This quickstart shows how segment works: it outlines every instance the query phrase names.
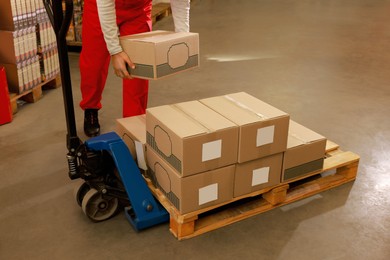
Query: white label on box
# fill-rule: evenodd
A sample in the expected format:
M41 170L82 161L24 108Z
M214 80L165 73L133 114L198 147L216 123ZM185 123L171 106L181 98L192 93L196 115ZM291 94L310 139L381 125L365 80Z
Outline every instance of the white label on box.
M216 183L200 188L199 191L199 205L201 205L218 199L218 183Z
M275 126L267 126L269 127L265 127L257 129L257 133L256 144L257 147L268 144L273 143L274 139L274 130Z
M253 170L252 181L252 186L255 186L260 184L267 183L269 180L269 172L270 168L268 167L262 167L264 168L260 168Z
M204 143L202 147L202 162L203 162L215 159L221 157L222 144L222 140L215 140L217 141L207 142L209 143Z
M138 167L144 170L148 170L145 159L144 151L142 143L138 141L133 141L135 142L135 146L137 159Z

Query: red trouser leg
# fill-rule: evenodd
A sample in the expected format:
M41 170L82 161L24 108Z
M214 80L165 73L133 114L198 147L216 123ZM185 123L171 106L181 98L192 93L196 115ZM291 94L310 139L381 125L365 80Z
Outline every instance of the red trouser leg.
M106 80L110 61L110 56L107 50L97 13L96 0L84 0L83 31L83 48L80 57L80 64L81 84L82 100L80 103L81 109L92 108L101 108L101 104L102 94ZM140 0L136 1L120 0L116 0L116 10L117 22L121 36L150 31L151 29L151 0ZM148 88L148 81L140 79L123 80L123 117L144 114L147 106Z
M102 94L106 81L110 60L110 55L107 49L101 28L97 11L96 0L85 0L84 3L83 24L82 37L83 45L79 61L81 81L80 87L82 96L82 99L79 106L84 110L88 108L94 108L99 109L103 106L101 104Z
M143 1L143 8L118 8L121 6L120 1L116 1L117 11L117 23L118 23L121 36L129 35L144 32L150 31L152 23L150 14L152 5L151 6L151 1ZM126 117L144 114L147 108L148 92L149 80L135 78L128 80L123 80L123 117ZM129 17L134 17L134 19L129 19ZM137 16L135 12L139 12Z

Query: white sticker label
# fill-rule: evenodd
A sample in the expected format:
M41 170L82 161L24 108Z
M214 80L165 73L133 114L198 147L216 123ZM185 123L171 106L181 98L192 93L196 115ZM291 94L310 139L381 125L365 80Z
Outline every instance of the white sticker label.
M257 133L256 144L257 147L268 144L273 143L274 139L274 130L275 126L270 126L266 127L257 129Z
M199 205L201 205L218 199L218 183L216 183L200 188L199 191Z
M269 173L270 167L264 167L262 168L261 168L253 170L252 181L252 186L255 186L260 184L267 183L269 180Z
M143 146L141 142L137 141L135 141L136 155L137 157L138 167L144 170L146 170L148 169L146 164L144 152Z
M221 157L222 144L222 140L218 140L212 142L204 143L202 147L202 162L203 162L215 159Z

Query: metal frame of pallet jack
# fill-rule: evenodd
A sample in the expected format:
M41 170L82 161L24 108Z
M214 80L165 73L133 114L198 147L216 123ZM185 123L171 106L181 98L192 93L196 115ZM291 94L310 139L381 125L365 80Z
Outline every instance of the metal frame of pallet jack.
M67 144L68 152L67 156L70 179L82 178L92 188L96 189L104 196L109 196L128 201L131 205L125 208L125 213L127 218L136 230L140 230L151 226L169 221L169 214L152 195L129 151L122 139L114 132L104 134L90 139L83 143L77 134L71 80L66 40L66 36L73 14L73 0L64 0L65 4L65 12L63 11L62 0L43 0L48 15L56 35L61 75L64 104L67 127Z

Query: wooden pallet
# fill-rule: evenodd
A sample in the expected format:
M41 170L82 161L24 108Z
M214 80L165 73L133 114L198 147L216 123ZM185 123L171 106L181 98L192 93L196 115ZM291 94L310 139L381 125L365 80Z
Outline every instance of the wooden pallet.
M154 24L158 21L170 15L171 13L170 3L159 3L152 6L152 23Z
M170 214L170 232L179 240L191 238L225 226L273 209L311 196L341 185L355 180L357 172L360 157L356 154L349 151L345 152L339 149L338 145L328 140L323 169L310 175L271 187L236 198L229 202L199 210L185 214L180 214L178 211L162 193L160 190L155 188L150 180L146 179L149 187L155 196Z
M10 93L10 100L13 114L15 114L18 110L18 106L17 102L18 100L22 100L28 103L34 103L41 99L43 94L42 90L47 89L52 89L57 88L61 86L61 79L60 75L57 75L56 77L45 81L29 90L24 92L20 94Z

